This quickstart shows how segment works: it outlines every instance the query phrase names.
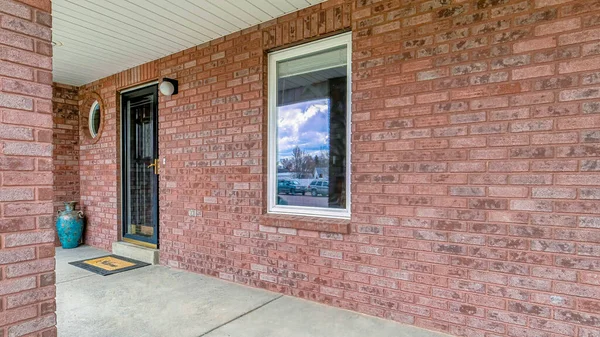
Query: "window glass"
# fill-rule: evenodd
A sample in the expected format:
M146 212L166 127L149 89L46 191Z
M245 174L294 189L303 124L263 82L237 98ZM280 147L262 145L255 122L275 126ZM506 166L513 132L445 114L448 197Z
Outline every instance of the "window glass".
M100 126L101 116L101 112L100 105L98 101L95 101L92 105L89 116L89 128L90 134L92 138L96 138L98 134Z
M349 109L348 105L349 86L347 57L349 44L339 44L319 50L308 48L306 53L302 53L302 47L298 48L296 55L275 62L276 88L271 92L276 100L270 121L274 126L276 141L271 143L275 148L270 157L276 177L270 177L273 181L290 180L294 190L278 188L275 206L285 205L286 209L292 212L294 206L302 208L315 208L315 211L332 209L347 210L348 168L348 143L347 134Z

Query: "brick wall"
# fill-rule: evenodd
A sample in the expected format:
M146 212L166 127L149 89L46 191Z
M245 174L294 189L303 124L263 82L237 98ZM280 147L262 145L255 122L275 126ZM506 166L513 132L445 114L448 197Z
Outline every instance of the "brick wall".
M58 83L53 83L53 157L54 168L53 171L54 181L53 185L54 197L54 214L56 215L59 210L64 210L64 201L75 201L80 202L79 149L78 143L79 139L79 122L80 116L78 102L78 87L71 86ZM55 239L55 246L61 245L57 235ZM77 204L76 208L81 207Z
M79 152L79 120L80 116L79 112L78 87L55 83L53 85L53 130L54 148L53 152L54 168L53 172L54 178L54 208L55 214L60 209L64 209L64 201L80 201Z
M0 4L0 336L56 336L55 322L54 249L52 171L52 78L50 1L18 1L2 0Z
M359 275L346 273L369 285L354 284L358 291L352 292L372 313L457 335L562 336L598 336L600 332L600 249L600 185L599 166L600 84L600 1L523 1L487 0L456 2L432 0L403 5L393 1L358 3L354 15L355 56L354 129L354 222L358 240L343 257L360 262L352 271L363 271Z
M600 1L535 0L423 1L350 1L330 1L88 85L83 92L99 91L108 103L114 129L118 126L117 89L163 76L178 78L181 92L172 98L160 97L160 157L167 159L160 176L160 247L162 264L461 336L600 336L600 214L600 160L600 19ZM266 217L266 51L352 28L353 34L352 219L349 230L316 222ZM117 154L117 129L107 134L106 145L82 149L82 201L93 210L98 228L87 238L103 248L118 237ZM329 228L330 233L310 229Z

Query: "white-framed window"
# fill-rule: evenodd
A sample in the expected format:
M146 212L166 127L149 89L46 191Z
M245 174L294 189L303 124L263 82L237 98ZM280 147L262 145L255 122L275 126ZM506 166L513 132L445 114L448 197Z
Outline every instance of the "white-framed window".
M101 113L100 105L98 101L94 101L90 109L88 121L89 125L88 124L90 135L92 138L96 138L98 134L100 126L101 118Z
M345 218L350 218L350 175L351 77L351 33L346 33L269 54L268 103L268 213Z

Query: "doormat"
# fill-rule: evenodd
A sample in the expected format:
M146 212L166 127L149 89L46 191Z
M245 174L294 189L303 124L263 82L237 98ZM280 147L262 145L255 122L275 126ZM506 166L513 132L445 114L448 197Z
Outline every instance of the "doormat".
M150 264L116 255L109 255L101 257L71 262L68 263L103 276L111 275L117 273L148 266Z

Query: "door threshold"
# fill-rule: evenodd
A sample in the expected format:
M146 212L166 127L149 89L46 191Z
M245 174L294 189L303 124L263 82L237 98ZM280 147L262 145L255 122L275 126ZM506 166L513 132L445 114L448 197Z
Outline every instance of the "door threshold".
M112 252L113 254L125 257L144 262L154 265L159 263L159 250L157 249L147 247L138 245L137 244L123 241L119 241L117 242L113 242L112 247Z
M154 244L142 241L132 239L128 238L122 238L122 241L130 243L144 247L148 248L157 249L157 244Z

